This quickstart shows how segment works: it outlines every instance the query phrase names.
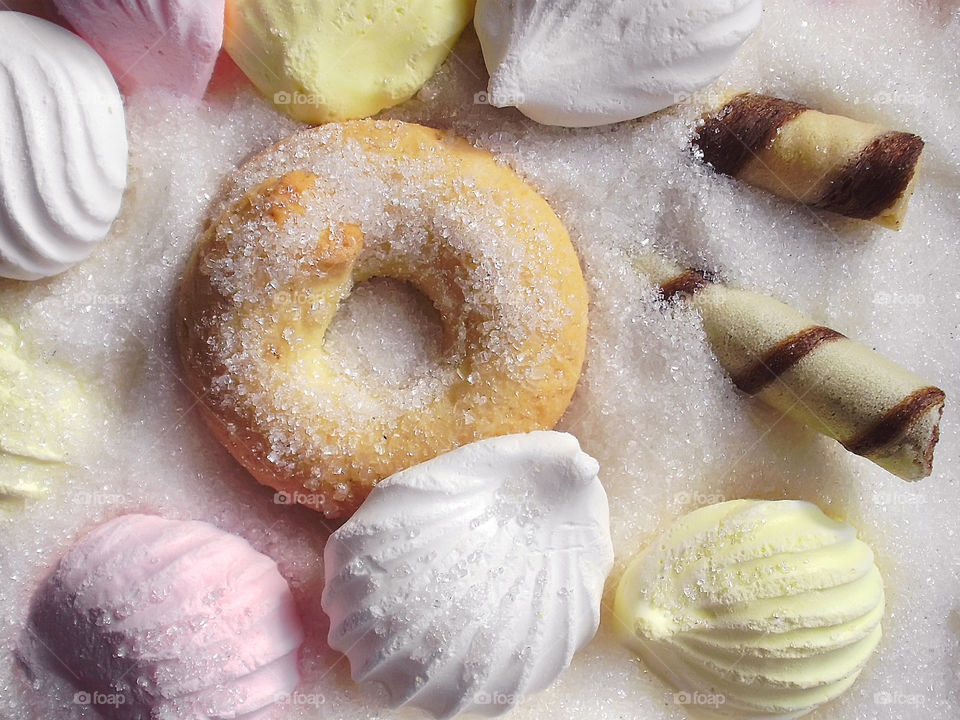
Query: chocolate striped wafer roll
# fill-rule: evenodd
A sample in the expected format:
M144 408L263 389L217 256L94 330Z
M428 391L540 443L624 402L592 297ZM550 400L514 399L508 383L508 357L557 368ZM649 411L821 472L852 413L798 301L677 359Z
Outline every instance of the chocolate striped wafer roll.
M891 229L900 229L916 179L924 143L920 137L904 132L888 131L877 125L816 111L798 103L755 93L736 94L706 117L693 142L708 163L716 170L767 190L784 198L851 217L871 221Z
M865 457L905 480L916 480L930 475L945 398L944 392L865 347L826 327L772 298L710 281L700 272L684 269L657 256L644 256L637 265L660 289L665 299L685 297L701 312L707 336L717 359L741 390L841 443L847 450Z

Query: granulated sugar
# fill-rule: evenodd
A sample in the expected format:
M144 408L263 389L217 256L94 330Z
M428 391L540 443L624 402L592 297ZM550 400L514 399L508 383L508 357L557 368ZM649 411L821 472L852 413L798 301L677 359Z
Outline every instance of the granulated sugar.
M584 450L597 458L609 497L617 566L608 583L604 625L554 687L522 702L511 718L682 718L686 715L665 686L613 639L608 620L616 581L630 557L678 515L699 505L740 497L805 499L852 523L873 548L886 582L887 610L881 647L847 695L808 717L820 720L954 718L960 715L960 603L956 413L960 244L955 240L960 221L960 7L955 1L768 0L762 26L721 81L684 105L630 124L576 131L539 126L516 112L483 105L486 77L476 37L468 30L453 55L417 98L386 115L455 132L498 154L540 190L569 228L592 294L587 364L574 401L558 428L578 435ZM416 712L389 713L376 689L352 685L346 661L325 645L327 623L320 609L322 550L329 528L321 515L289 505L249 477L207 431L181 379L172 325L178 282L218 185L239 163L297 128L250 91L225 89L199 107L149 96L130 98L131 180L119 221L91 259L49 282L0 284L0 316L19 325L31 353L67 365L104 403L102 426L47 498L5 511L0 561L5 580L0 596L0 645L8 653L0 671L0 718L93 718L90 708L33 692L9 653L23 626L31 595L45 573L79 535L103 519L134 511L205 520L243 536L275 560L293 588L309 634L303 653L303 694L277 711L282 719L420 717ZM631 266L631 258L650 249L715 272L731 283L766 292L887 356L945 390L948 400L932 477L911 485L740 395L710 354L696 314L682 307L665 307ZM700 111L726 88L758 90L922 136L927 144L916 194L900 233L809 210L714 173L694 159L688 140ZM412 292L387 281L360 285L328 332L334 362L345 367L356 357L357 378L392 388L416 381L439 353L441 324Z

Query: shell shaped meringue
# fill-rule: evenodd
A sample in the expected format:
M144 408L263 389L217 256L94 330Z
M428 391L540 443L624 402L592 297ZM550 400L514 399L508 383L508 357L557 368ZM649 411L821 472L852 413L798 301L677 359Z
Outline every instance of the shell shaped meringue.
M720 76L730 65L738 49L759 25L762 11L761 0L677 0L669 2L642 0L611 0L607 2L556 2L552 0L477 0L475 24L490 77L488 92L490 104L499 107L515 106L528 117L543 124L576 127L595 126L637 118L675 104Z
M123 102L110 71L94 50L74 34L42 19L16 12L0 12L0 102L0 276L14 279L33 280L58 274L86 257L107 234L118 213L126 183L128 150Z
M574 653L594 636L598 626L602 588L613 561L606 496L597 476L598 463L580 450L576 437L558 432L533 432L478 441L394 475L377 485L356 514L330 538L324 554L326 583L321 602L331 621L328 643L348 656L355 681L373 680L386 686L393 707L410 704L443 719L465 711L494 717L507 711L524 696L547 687L568 666Z
M304 636L291 592L272 559L254 550L247 541L203 522L167 520L156 516L132 514L119 517L95 528L71 547L36 593L20 654L28 668L58 673L82 692L119 694L123 699L112 714L119 718L253 718L293 691L299 681L298 652Z
M223 0L54 0L55 5L62 16L106 61L124 92L131 93L141 89L162 88L184 96L199 98L203 96L211 78L223 42L225 4Z
M741 718L796 718L835 698L851 686L879 643L884 609L884 586L872 552L850 525L830 519L815 505L801 501L734 500L698 509L681 518L632 562L617 587L614 616L625 643L636 650L648 667L679 691L724 698L714 706L716 714Z
M69 367L48 360L40 361L32 355L18 328L0 317L0 507L20 500L44 497L52 483L94 438L102 426L102 405L97 393L73 373Z

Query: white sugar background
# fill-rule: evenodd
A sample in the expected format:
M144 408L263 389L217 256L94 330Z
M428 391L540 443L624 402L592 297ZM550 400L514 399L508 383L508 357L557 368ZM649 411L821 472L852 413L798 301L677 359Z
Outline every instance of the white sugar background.
M387 114L457 132L503 156L541 191L564 220L580 253L592 296L588 361L576 397L562 422L600 462L610 501L617 566L608 585L607 608L623 564L673 518L699 505L737 497L804 498L853 523L874 549L886 582L888 606L880 649L850 692L810 718L955 718L960 716L960 581L957 403L960 393L957 353L960 247L960 6L955 0L921 3L857 0L767 0L763 24L718 86L756 89L924 136L927 144L920 182L903 230L897 233L813 212L716 175L690 158L688 139L695 109L672 110L638 122L584 131L543 128L513 112L475 103L487 80L476 37L469 29L446 64L416 99ZM130 102L131 185L113 234L88 261L48 283L0 283L0 315L18 323L38 353L69 364L107 397L111 410L78 465L48 498L11 513L0 525L0 718L94 717L89 709L39 696L23 680L11 653L36 583L77 536L100 521L130 510L206 520L241 535L276 560L295 591L310 637L303 653L303 704L277 713L282 718L418 718L417 711L383 712L375 688L358 689L350 681L347 663L325 646L326 623L319 607L325 522L310 511L273 504L273 491L257 486L206 431L180 379L171 325L177 283L210 197L233 166L296 128L250 92L222 93L201 107L141 96ZM718 272L731 282L772 294L906 366L947 392L948 400L932 478L908 484L739 395L711 357L695 313L660 308L650 287L630 269L628 254L651 247ZM523 702L510 717L683 718L683 709L665 701L667 690L603 629L552 688ZM337 353L364 352L388 374L420 358L433 344L422 336L420 308L381 284L359 292L332 330ZM372 317L388 312L382 344Z

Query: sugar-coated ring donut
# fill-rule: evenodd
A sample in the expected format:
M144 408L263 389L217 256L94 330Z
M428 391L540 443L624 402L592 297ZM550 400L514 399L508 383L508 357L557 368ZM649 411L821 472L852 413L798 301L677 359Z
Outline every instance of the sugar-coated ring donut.
M565 228L546 202L513 171L464 140L425 127L394 121L357 121L303 130L241 166L212 206L211 217L186 270L180 296L178 334L186 377L217 437L258 480L331 517L343 517L355 510L378 479L469 442L503 434L553 428L568 405L583 366L587 325L587 291L578 260ZM325 331L353 284L374 277L389 277L410 283L434 304L444 329L442 357L400 391L363 384L330 364L323 345Z

